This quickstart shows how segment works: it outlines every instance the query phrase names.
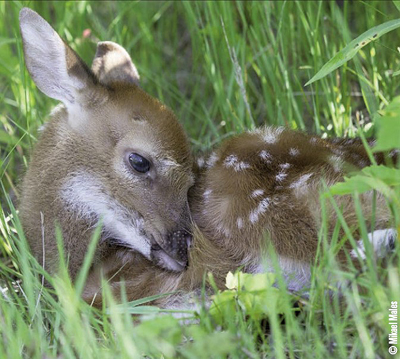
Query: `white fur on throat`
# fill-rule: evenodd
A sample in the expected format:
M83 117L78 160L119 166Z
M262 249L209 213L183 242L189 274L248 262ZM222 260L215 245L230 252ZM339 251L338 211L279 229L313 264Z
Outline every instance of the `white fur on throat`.
M61 189L60 195L65 205L74 212L81 218L94 219L98 222L102 221L105 232L117 242L122 245L133 249L141 253L149 259L151 245L147 237L140 233L144 226L143 219L139 217L138 213L124 207L114 199L109 196L99 180L93 175L86 173L80 172L68 179Z

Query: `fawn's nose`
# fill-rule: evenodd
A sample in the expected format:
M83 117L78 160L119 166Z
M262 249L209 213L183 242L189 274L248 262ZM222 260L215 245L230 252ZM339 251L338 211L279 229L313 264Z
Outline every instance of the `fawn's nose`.
M188 248L190 247L192 240L192 235L188 231L184 230L177 230L171 233L170 233L163 238L162 245L158 243L152 244L151 251L151 257L154 262L161 267L173 271L178 272L182 271L187 267L188 263Z

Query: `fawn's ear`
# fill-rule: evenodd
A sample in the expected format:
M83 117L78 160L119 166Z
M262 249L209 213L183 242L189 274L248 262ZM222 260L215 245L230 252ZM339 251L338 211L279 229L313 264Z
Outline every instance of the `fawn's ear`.
M110 85L113 83L131 83L139 85L139 74L129 55L125 49L116 43L108 41L99 42L97 46L97 51L92 66L92 70L102 84L106 85Z
M32 78L37 86L43 93L52 98L62 101L68 108L79 102L80 98L79 94L94 84L95 79L90 70L74 51L67 45L63 41L53 28L40 16L35 12L28 8L23 8L20 12L19 16L21 33L23 42L24 55L27 68Z

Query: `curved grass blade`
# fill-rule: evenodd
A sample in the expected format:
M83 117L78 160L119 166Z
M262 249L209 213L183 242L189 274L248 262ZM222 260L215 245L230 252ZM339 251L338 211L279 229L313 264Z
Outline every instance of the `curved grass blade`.
M326 76L330 73L335 70L355 56L359 50L371 42L376 40L385 34L399 27L400 27L400 19L395 19L397 20L392 20L372 28L362 34L355 39L351 41L348 45L341 50L333 57L318 71L316 75L309 80L305 85L305 87L316 81Z

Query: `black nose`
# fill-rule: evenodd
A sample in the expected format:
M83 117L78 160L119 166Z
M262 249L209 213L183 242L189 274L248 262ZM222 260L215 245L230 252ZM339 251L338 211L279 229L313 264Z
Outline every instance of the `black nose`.
M158 265L166 269L174 271L180 271L184 270L187 266L188 262L188 248L190 247L192 240L192 235L185 230L178 230L169 234L163 238L163 242L161 244L155 243L152 245L151 252L151 256L154 262Z
M178 230L169 234L164 242L163 249L173 258L179 262L187 264L188 258L188 247L190 246L192 239L192 235L185 230Z

